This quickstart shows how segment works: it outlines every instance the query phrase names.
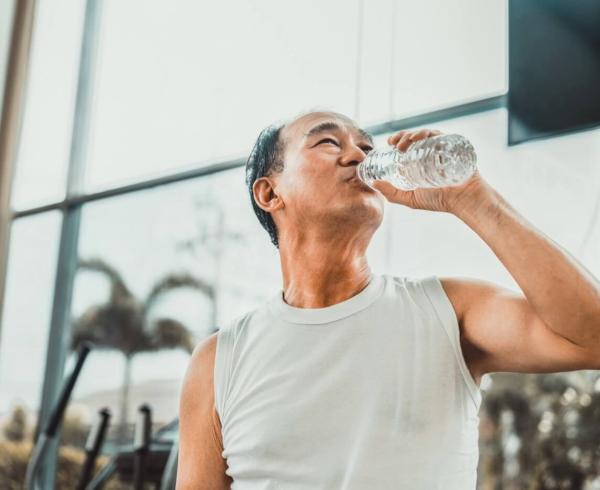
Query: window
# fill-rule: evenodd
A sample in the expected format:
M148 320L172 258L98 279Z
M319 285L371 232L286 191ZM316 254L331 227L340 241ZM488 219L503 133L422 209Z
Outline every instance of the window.
M9 266L7 277L0 343L0 412L4 421L9 420L15 409L22 406L27 416L27 433L13 439L17 441L25 437L29 440L36 423L36 414L39 407L45 363L52 304L60 226L60 214L55 211L18 220L14 223L11 236Z
M317 105L323 105L349 114L353 114L356 85L356 51L357 1L305 2L285 3L270 0L258 2L187 2L167 5L163 2L104 2L93 121L90 139L89 163L86 181L90 189L217 159L224 159L247 154L260 128L276 120Z
M12 195L12 206L18 210L63 199L66 187L66 171L68 164L74 107L82 29L83 2L43 0L37 2L31 49L30 65L27 84L25 110L17 159L15 180Z
M281 284L276 252L255 217L245 190L243 169L235 169L206 177L89 204L83 209L79 257L81 264L76 277L72 309L74 339L93 339L98 348L91 353L74 395L73 409L88 423L100 408L107 405L113 412L113 442L118 439L120 421L128 424L121 437L131 437L136 408L142 403L150 403L156 425L164 425L177 417L179 388L193 347L200 341L227 323L260 303ZM127 332L116 340L110 337L115 332ZM170 331L178 340L163 335ZM138 345L132 345L132 338L138 338ZM120 415L124 406L128 417Z
M364 2L359 72L360 70L359 117L362 124L368 125L406 117L504 93L508 90L506 64L507 1L479 2L475 0L458 0L427 2L401 2L393 0L376 0Z

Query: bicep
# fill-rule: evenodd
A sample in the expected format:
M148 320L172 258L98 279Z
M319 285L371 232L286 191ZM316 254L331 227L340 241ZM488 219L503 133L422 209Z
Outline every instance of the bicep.
M179 449L177 479L177 490L224 490L230 488L231 480L225 473L226 463L222 456L222 444L219 419L214 406L213 372L216 342L216 333L202 342L195 350L190 361L183 384L180 402L179 415Z
M590 351L572 342L551 330L534 311L524 295L496 285L489 282L467 278L443 278L442 283L449 296L453 298L460 315L461 332L467 344L477 353L474 364L474 370L481 374L496 372L537 373L561 372L585 369L597 369L600 362Z

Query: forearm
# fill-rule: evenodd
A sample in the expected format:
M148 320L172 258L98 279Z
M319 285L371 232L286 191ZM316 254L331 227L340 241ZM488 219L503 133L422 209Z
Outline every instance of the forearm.
M472 199L452 212L477 233L501 261L518 284L533 309L549 328L558 334L581 346L600 349L600 282L579 262L568 252L532 225L521 215L496 191L486 184L486 188L477 201Z

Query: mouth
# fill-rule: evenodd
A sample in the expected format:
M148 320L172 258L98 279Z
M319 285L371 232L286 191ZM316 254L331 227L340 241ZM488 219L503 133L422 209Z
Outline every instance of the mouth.
M358 184L359 186L369 190L374 190L364 182L356 175L355 175L345 180L347 183L354 184Z
M355 172L344 180L347 182L351 182L352 181L359 180L358 178L358 174Z

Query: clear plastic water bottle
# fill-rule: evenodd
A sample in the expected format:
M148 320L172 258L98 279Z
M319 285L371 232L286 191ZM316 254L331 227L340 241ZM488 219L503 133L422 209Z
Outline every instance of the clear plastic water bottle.
M397 187L404 190L412 190L418 188L442 187L461 184L469 178L476 170L476 154L472 145L466 138L457 134L442 134L414 142L408 148L405 153L393 147L382 150L373 150L369 152L364 160L357 166L357 177L370 186L374 180L385 180Z

